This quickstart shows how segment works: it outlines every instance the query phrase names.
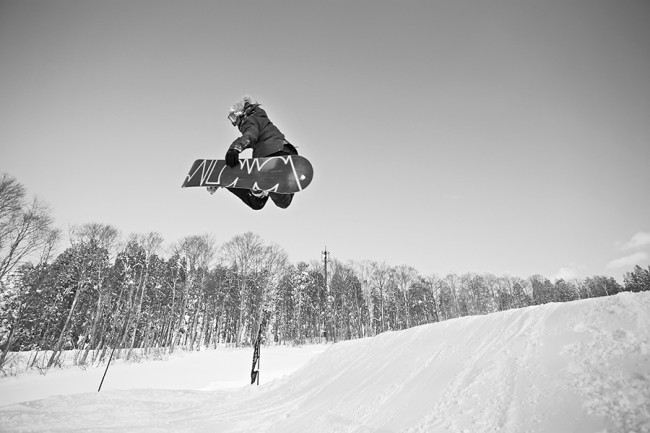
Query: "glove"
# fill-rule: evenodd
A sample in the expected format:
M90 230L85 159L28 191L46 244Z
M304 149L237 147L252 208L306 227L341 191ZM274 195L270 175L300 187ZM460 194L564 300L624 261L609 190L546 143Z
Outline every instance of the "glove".
M241 152L236 149L232 148L227 151L225 158L227 166L233 167L237 165L239 161L239 153Z

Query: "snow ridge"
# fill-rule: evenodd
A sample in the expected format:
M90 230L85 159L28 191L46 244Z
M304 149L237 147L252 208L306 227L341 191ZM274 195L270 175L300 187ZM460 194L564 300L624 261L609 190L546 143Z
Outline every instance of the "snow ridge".
M622 293L616 296L513 310L483 316L461 318L397 332L388 332L373 338L337 343L292 374L259 387L246 387L233 391L128 390L54 397L0 408L0 431L67 431L78 429L86 431L325 432L540 432L563 431L598 432L650 432L650 293Z

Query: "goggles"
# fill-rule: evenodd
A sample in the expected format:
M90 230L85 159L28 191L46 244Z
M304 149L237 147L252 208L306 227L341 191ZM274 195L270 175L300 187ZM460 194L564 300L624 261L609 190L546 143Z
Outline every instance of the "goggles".
M237 126L243 113L241 111L238 111L234 112L230 112L228 116L228 118L233 126Z

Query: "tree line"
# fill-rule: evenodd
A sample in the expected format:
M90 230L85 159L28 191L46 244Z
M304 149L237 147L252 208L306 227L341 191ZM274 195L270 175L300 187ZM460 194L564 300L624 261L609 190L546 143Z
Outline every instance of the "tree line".
M626 275L622 286L613 277L598 276L582 279L552 281L538 274L527 278L473 273L423 276L410 265L391 266L381 262L329 260L327 274L321 261L291 263L285 251L278 245L267 244L259 235L248 231L219 246L211 234L188 236L166 248L160 233L134 234L123 240L115 226L92 223L70 229L70 245L57 255L52 253L61 233L55 229L47 207L35 200L27 200L23 186L6 174L0 181L0 368L10 351L43 351L47 367L57 365L63 350L77 349L75 362L81 365L102 361L110 350L118 348L118 356L129 358L136 351L195 349L223 344L248 346L255 339L260 323L266 323L265 339L279 344L347 340L469 315L484 314L514 308L616 294L622 291L650 290L650 268L638 267Z

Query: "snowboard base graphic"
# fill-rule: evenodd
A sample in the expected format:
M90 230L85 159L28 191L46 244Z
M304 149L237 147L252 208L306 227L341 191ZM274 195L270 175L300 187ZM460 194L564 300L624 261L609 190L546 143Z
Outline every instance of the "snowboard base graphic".
M193 164L181 187L221 187L230 188L253 189L284 194L289 194L299 192L306 188L311 182L313 177L313 168L311 164L306 158L296 155L284 155L271 157L244 159L240 159L239 164L234 167L227 166L225 160L207 159L197 159Z

